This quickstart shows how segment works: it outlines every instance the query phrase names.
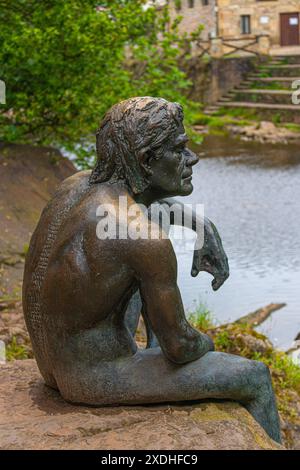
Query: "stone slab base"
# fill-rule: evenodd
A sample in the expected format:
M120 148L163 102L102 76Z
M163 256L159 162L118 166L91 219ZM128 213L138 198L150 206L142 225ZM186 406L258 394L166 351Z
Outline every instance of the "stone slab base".
M184 450L211 449L215 450L234 449L284 449L271 440L246 410L237 403L227 402L203 402L199 404L191 403L187 405L170 406L165 404L159 406L113 407L96 408L84 406L76 406L66 403L57 392L44 385L34 360L23 360L0 365L0 449L61 449L132 450L142 449L163 450Z

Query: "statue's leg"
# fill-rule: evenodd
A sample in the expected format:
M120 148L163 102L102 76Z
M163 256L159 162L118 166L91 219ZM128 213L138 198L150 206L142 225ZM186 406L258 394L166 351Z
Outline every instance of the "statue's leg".
M73 361L67 370L62 370L55 375L59 390L64 398L68 401L95 405L138 404L185 401L207 399L211 398L233 400L241 403L253 416L274 440L280 442L280 434L279 419L269 371L263 363L224 353L210 352L201 358L185 365L176 365L167 360L159 348L140 350L132 357L122 358L110 363L104 362L96 368L88 370L84 364L75 365Z
M124 320L126 325L131 333L133 337L135 336L139 321L140 316L141 314L142 306L142 302L139 289L133 294L133 295L130 300L126 311Z
M130 300L126 311L124 320L126 325L131 333L133 337L135 336L139 321L140 316L143 311L143 307L139 289L135 293ZM158 341L149 323L146 316L143 315L144 320L147 334L147 348L151 348L159 346Z

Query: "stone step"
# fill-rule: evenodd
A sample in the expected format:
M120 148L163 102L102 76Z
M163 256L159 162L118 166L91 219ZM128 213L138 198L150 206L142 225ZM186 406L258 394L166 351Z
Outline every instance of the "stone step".
M276 65L274 66L280 65L284 65L284 61L282 60L273 60L267 63L269 64L266 65L272 65L272 66Z
M300 69L300 64L273 64L269 64L261 67L260 70L264 69L272 69L276 68L285 69Z
M272 90L264 89L258 89L246 89L237 91L234 95L234 97L231 101L239 102L250 101L254 103L272 104L276 105L280 104L281 105L292 105L292 95L294 90L278 90L270 89Z
M250 82L249 84L242 86L236 87L234 91L237 92L237 91L241 91L250 87L248 86L252 84Z
M279 56L275 58L270 62L275 62L280 61L281 63L296 64L300 64L300 56L298 55L294 55L290 56Z
M296 105L278 104L260 103L237 101L233 101L229 102L224 102L226 103L218 102L218 103L220 107L230 107L235 108L233 107L244 108L253 108L269 110L278 110L291 111L295 111L299 112L300 110L300 105Z
M287 95L291 96L294 91L295 90L285 90L267 89L245 89L241 90L238 90L239 93L256 94L260 94L279 95Z
M289 59L293 58L294 59L298 58L300 61L300 54L296 54L294 53L291 55L283 55L285 54L281 55L280 54L276 56L273 56L277 58L275 59L281 59L279 60L285 59Z
M242 86L247 85L248 85L252 83L252 78L251 80L250 78L242 82L241 83L239 86L244 85Z
M292 82L296 80L297 78L298 77L294 77L288 76L290 77L279 76L265 77L261 77L260 74L253 74L249 75L249 77L253 81L273 82Z
M234 94L231 96L227 96L227 95L220 98L218 102L231 102L233 97L236 95Z
M276 68L284 64L280 63L276 63L278 64L274 63L275 64L272 63L270 64L269 65L275 68L276 66Z
M248 108L260 110L263 116L268 115L274 111L279 111L288 116L288 112L300 111L300 105L293 105L291 100L292 94L294 91L291 87L292 83L300 78L300 56L288 56L290 57L281 56L275 57L251 73L237 86L230 90L221 97L215 105L211 105L204 111L209 115L216 113L221 108ZM270 89L267 87L270 83ZM273 87L277 85L276 89Z
M205 110L205 114L207 115L211 115L218 111L220 108L220 106L216 106L213 108L206 108Z
M258 68L255 74L253 75L262 75L266 74L271 77L274 75L282 77L300 77L300 66L296 65L296 67L292 66L281 66L267 67L269 68L264 67Z

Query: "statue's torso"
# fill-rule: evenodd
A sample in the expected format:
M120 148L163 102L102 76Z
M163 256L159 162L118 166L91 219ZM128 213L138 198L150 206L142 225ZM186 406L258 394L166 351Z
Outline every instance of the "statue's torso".
M113 359L119 356L129 355L135 353L136 347L124 324L123 318L127 303L137 286L133 271L118 255L118 250L122 249L119 240L116 244L113 240L99 240L96 235L97 218L96 211L99 204L107 201L111 196L111 189L109 185L88 185L89 172L81 172L66 180L59 189L44 211L32 239L26 262L23 293L24 313L26 321L36 355L46 356L55 362L64 356L76 357L88 362Z

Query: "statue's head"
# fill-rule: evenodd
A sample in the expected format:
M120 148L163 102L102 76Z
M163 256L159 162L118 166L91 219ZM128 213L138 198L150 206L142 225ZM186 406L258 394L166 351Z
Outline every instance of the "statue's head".
M161 98L143 97L137 97L122 102L112 107L104 118L96 135L97 151L97 163L90 177L90 184L104 182L115 179L124 181L134 194L140 194L147 190L152 190L158 197L190 194L194 188L191 183L192 167L198 160L197 156L187 149L186 145L188 140L183 125L183 111L181 106L176 103L169 102Z

